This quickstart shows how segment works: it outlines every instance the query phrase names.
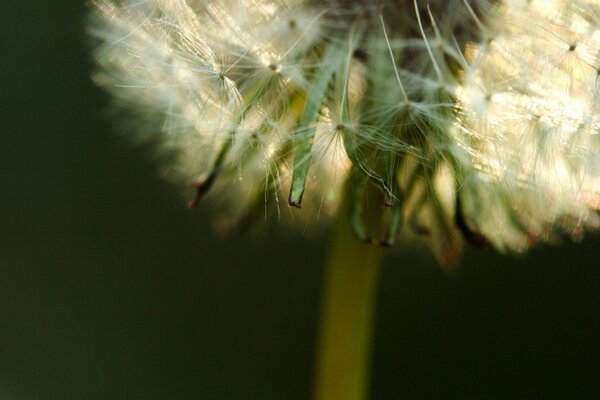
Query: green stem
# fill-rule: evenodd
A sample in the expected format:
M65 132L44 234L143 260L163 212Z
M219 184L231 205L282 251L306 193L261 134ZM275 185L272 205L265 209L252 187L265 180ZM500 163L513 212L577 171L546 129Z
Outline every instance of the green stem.
M326 269L316 373L314 400L363 400L367 397L368 388L377 281L384 250L380 247L361 243L351 234L351 230L343 223L338 223Z

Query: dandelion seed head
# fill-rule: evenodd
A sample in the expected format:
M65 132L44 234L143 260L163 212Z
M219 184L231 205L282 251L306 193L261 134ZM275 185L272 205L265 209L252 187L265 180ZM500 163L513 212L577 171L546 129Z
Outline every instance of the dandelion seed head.
M195 195L190 204L194 206L207 195L227 217L222 225L235 232L254 218L272 215L287 219L325 220L346 202L350 211L350 227L361 241L390 245L409 229L427 237L440 261L449 264L458 258L462 242L489 243L501 251L524 251L537 241L550 241L564 233L578 240L585 228L597 226L600 201L600 72L600 3L595 0L453 0L449 1L247 0L235 1L173 0L95 0L88 30L95 39L96 82L111 93L117 104L136 113L138 137L157 139L165 149L177 155L165 170L167 175L192 184ZM381 224L366 220L369 207L381 207ZM378 205L371 204L372 192L381 200ZM381 232L370 227L389 226ZM405 221L401 233L398 221Z

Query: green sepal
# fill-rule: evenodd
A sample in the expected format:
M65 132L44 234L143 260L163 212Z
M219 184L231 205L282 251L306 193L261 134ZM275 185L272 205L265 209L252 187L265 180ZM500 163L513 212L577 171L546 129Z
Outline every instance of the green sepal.
M352 54L353 47L333 40L326 46L319 68L314 72L316 78L306 92L306 105L302 116L297 127L297 131L302 133L301 137L296 140L292 182L289 197L289 204L300 209L312 155L312 148L316 131L314 125L317 119L323 103L327 96L327 90L333 76L345 70L344 66Z

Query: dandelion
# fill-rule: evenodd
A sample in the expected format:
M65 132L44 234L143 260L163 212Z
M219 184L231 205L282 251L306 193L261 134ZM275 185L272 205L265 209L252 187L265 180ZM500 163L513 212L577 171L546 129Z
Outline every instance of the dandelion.
M502 252L520 252L541 241L550 242L565 234L578 241L586 228L598 227L600 199L600 1L594 0L412 0L351 1L347 0L144 0L94 0L89 30L96 41L97 83L112 93L116 102L134 112L139 138L154 138L177 159L164 170L166 176L194 184L193 208L206 196L228 216L225 228L235 231L257 216L275 209L279 218L314 218L316 209L320 219L342 212L354 236L362 242L389 247L410 232L425 236L443 266L457 262L464 241L477 245L490 244ZM377 263L376 249L341 241L340 246L370 264ZM354 377L358 387L321 394L321 398L359 398L365 387L363 375ZM338 321L329 325L325 316L324 349L331 343L327 339L354 329L351 322ZM334 251L331 265L359 264L360 259L344 259L344 251ZM368 311L354 326L364 334ZM356 300L367 302L372 285L366 283L364 296ZM354 281L373 282L358 272ZM334 355L322 359L324 371ZM333 296L329 307L334 310L338 297ZM345 390L354 393L351 397L339 395Z

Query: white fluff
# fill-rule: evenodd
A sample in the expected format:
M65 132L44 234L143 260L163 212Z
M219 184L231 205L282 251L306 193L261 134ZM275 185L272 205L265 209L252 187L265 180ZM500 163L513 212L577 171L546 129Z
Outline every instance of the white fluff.
M319 217L333 212L346 195L351 199L352 226L359 239L391 245L398 233L393 229L382 242L372 239L373 232L365 232L361 215L367 209L365 187L376 188L392 213L420 232L427 232L441 261L452 262L460 250L461 233L470 240L486 239L500 250L522 251L538 240L550 240L563 231L578 239L585 227L596 226L600 197L599 83L600 57L600 2L591 0L418 1L250 0L227 1L177 0L95 0L89 31L98 41L96 83L110 91L120 104L139 114L139 137L157 138L178 157L168 168L169 173L198 185L198 201L207 191L234 220L247 218L275 203L280 212L285 196L293 206L317 209Z

